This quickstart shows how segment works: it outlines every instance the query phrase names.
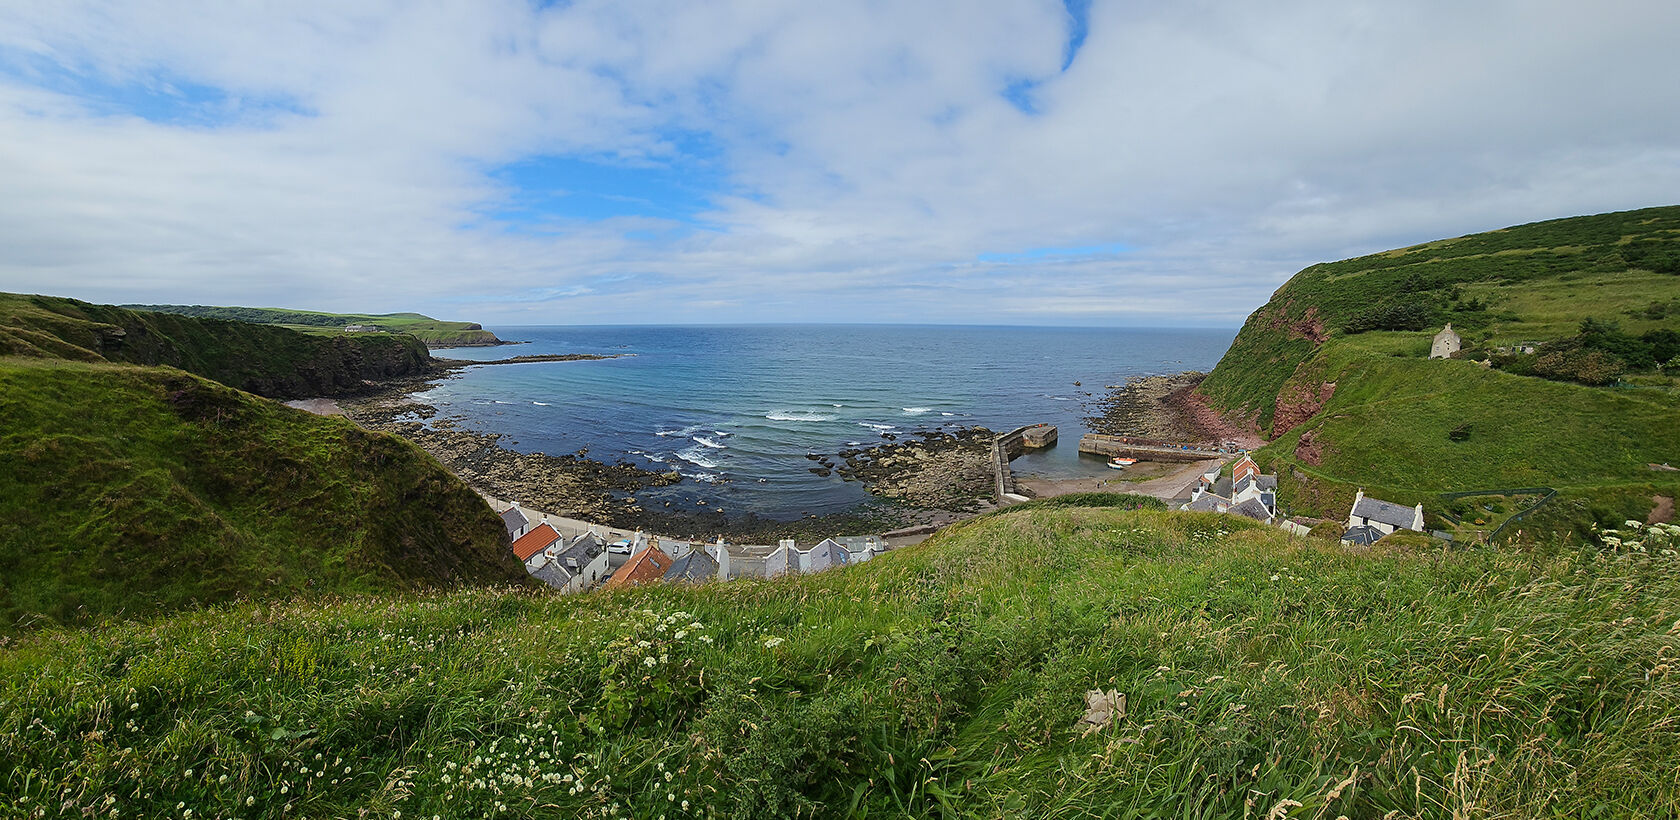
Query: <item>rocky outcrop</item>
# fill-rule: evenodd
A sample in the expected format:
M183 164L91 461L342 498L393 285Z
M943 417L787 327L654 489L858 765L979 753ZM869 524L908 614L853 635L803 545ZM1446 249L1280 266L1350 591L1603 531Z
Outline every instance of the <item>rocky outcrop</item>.
M1294 451L1295 458L1302 463L1310 466L1317 467L1322 465L1324 453L1324 445L1316 439L1315 435L1311 430L1301 435Z
M1336 388L1336 382L1325 382L1314 385L1306 383L1290 382L1278 396L1273 419L1272 435L1274 439L1297 427L1318 413L1332 397Z
M1274 310L1266 325L1271 330L1283 332L1290 338L1307 340L1315 344L1321 344L1329 339L1329 334L1323 323L1318 307L1313 305L1297 317L1293 315L1294 300L1290 300L1281 307Z
M819 456L819 469L829 468L847 480L860 481L872 494L920 508L959 511L976 509L991 501L994 482L992 469L994 434L988 429L977 427L952 432L918 432L915 439L861 450L844 450L837 454L843 461L835 464Z

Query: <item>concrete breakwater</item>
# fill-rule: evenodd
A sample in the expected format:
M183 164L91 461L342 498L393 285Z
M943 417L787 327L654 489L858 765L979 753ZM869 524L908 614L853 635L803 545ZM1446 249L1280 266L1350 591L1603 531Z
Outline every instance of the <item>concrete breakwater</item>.
M994 503L1002 504L1007 496L1016 494L1017 487L1008 463L1028 449L1041 449L1053 445L1057 437L1057 428L1051 425L1040 423L1021 427L995 437L993 445Z
M1111 457L1122 457L1161 462L1189 462L1225 456L1229 453L1192 444L1144 438L1089 433L1081 437L1079 452Z

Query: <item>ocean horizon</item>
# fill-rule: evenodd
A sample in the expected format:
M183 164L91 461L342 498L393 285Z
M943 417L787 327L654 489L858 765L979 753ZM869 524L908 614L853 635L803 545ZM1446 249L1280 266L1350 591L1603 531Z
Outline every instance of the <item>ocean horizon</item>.
M872 498L859 484L814 474L809 454L875 446L922 432L984 426L1000 432L1040 421L1059 427L1058 446L1022 456L1012 464L1017 474L1064 478L1107 474L1102 459L1076 452L1092 403L1129 378L1210 369L1230 345L1235 328L1130 328L853 324L767 324L763 325L611 325L485 326L517 347L447 348L434 354L463 360L490 360L528 354L601 354L619 358L470 368L413 399L437 408L437 417L478 432L502 434L502 445L522 452L579 453L606 463L621 461L685 476L680 484L641 493L647 500L687 508L698 504L782 520L848 511Z

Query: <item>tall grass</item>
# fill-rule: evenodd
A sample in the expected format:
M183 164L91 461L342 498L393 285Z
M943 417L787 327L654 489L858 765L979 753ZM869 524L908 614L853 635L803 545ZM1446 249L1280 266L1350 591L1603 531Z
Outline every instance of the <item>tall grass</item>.
M243 606L85 632L52 631L0 648L0 812L9 816L294 817L1379 817L1676 816L1680 807L1680 680L1670 671L1680 650L1680 571L1670 545L1552 546L1525 551L1406 549L1353 552L1220 516L1109 508L1037 507L981 519L872 562L815 576L563 597L507 589ZM1091 688L1125 695L1124 713L1103 727L1080 724Z

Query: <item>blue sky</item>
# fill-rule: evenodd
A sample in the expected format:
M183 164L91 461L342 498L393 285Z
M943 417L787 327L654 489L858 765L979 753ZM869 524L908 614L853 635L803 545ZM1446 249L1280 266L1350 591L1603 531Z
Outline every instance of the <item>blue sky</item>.
M605 2L297 2L256 6L171 0L23 0L0 8L0 145L0 288L115 302L255 304L379 312L405 310L495 322L770 322L821 319L1044 325L1236 325L1294 271L1313 262L1555 216L1673 203L1680 181L1680 60L1664 38L1680 26L1680 5L1642 0L1574 3L1212 3L1160 6L1098 0L918 3Z

